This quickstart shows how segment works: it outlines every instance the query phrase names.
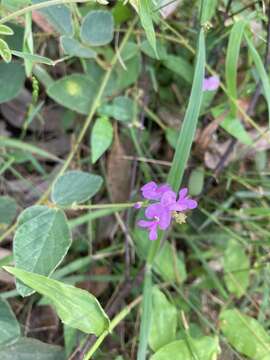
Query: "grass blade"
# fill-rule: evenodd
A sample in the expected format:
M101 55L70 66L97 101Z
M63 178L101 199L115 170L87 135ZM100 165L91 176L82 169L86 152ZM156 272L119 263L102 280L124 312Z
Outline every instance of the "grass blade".
M270 124L270 88L269 77L266 71L262 60L259 54L251 41L246 33L245 34L245 39L247 43L253 60L256 67L256 69L262 84L264 96L267 102L268 110L268 116L269 126Z
M229 99L230 97L237 101L237 67L239 56L241 43L246 23L245 19L240 21L236 22L233 26L230 34L227 52L225 67L225 76ZM231 102L231 106L232 114L236 117L237 112L237 108L235 102Z
M201 28L199 35L196 66L194 76L191 93L186 113L184 119L181 131L179 135L173 160L171 169L170 170L167 181L176 192L178 190L181 184L184 172L191 148L195 133L200 110L203 92L202 91L202 87L204 75L205 61L205 41L204 30Z
M142 25L145 31L147 39L149 42L155 53L158 59L158 55L156 45L156 40L154 27L151 12L152 14L152 1L150 0L140 0L138 6L139 4L139 14L141 22Z

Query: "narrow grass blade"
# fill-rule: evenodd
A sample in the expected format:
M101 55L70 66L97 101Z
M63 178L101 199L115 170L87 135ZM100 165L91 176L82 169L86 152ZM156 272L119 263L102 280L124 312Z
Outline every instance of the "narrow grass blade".
M256 69L262 84L264 96L267 102L268 110L268 116L269 126L270 124L270 88L269 77L267 73L262 60L259 54L251 41L246 33L245 34L245 39L247 43L253 60L256 67Z
M201 28L199 36L196 65L190 98L180 134L179 135L171 168L168 177L168 182L176 192L179 189L191 148L195 133L202 100L202 87L204 75L205 61L205 41L204 30Z
M145 31L146 35L147 38L157 57L158 58L157 50L156 45L156 40L153 22L151 13L152 11L152 1L148 0L140 0L138 6L139 4L139 14L141 22L142 25Z
M25 142L19 140L11 139L10 139L6 137L0 136L0 147L3 146L1 147L15 148L22 151L29 152L48 159L59 162L62 162L62 160L50 153L33 145L25 143Z
M227 51L225 67L225 76L228 94L233 100L237 100L237 66L239 57L240 49L244 31L246 24L246 20L242 20L235 23L232 28L230 35L229 40ZM237 108L234 102L232 100L231 105L232 114L236 117L237 112Z

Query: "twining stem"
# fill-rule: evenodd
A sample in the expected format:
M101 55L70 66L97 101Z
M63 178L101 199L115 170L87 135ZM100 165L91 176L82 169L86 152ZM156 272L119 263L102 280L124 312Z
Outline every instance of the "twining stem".
M117 314L111 322L108 330L105 330L98 338L86 355L85 354L84 360L89 360L95 352L100 346L106 337L106 336L110 334L117 325L130 313L132 309L138 305L141 301L142 297L140 296L137 298L127 306L118 314Z
M44 2L35 4L25 7L10 14L0 19L0 24L6 23L7 22L13 19L32 11L38 10L44 8L55 5L58 5L72 3L85 3L94 0L49 0Z

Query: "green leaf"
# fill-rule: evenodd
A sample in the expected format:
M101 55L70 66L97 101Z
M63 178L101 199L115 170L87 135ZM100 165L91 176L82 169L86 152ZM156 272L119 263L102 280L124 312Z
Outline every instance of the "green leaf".
M66 6L64 5L57 5L53 6L54 5L38 10L40 12L45 16L48 21L55 29L57 31L62 35L73 36L74 31L72 17L72 13L70 9ZM32 4L36 4L48 1L46 0L32 0Z
M0 298L0 345L6 344L11 342L15 342L20 336L20 326L8 302ZM1 350L0 353L1 355Z
M15 51L17 50L11 50L12 54L20 58L22 58L25 60L31 61L33 64L37 64L40 63L48 65L53 66L55 65L54 61L46 57L25 52Z
M16 343L11 345L0 347L0 356L1 360L65 360L64 352L61 347L48 344L46 344L38 340L30 338L20 338Z
M211 19L215 14L218 3L218 0L200 0L201 4L201 13L202 11L200 18L201 24L204 24L210 21Z
M188 186L189 190L189 194L192 196L197 196L202 192L204 184L204 168L202 167L198 167L192 171L189 178Z
M0 39L0 55L6 63L10 63L10 62L12 58L11 52L9 48L7 43L2 39Z
M170 359L177 360L193 360L197 359L202 360L217 360L220 351L218 339L217 337L212 337L206 336L198 339L194 339L190 337L187 337L186 340L181 340L175 341L163 347L152 356L151 356L150 360L166 360Z
M220 323L221 329L227 340L237 351L244 355L253 360L270 360L270 338L269 334L265 331L261 324L255 319L244 314L235 309L223 311L220 315Z
M244 250L242 245L234 239L230 239L226 248L224 256L224 270L225 274L224 279L227 287L230 292L234 294L239 298L245 294L247 289L249 285L249 259Z
M109 320L96 298L93 295L86 291L43 276L28 272L18 268L7 267L3 268L18 278L18 279L44 296L48 297L54 306L57 313L63 323L71 327L81 330L82 332L94 334L98 336L108 329L109 325Z
M148 40L146 40L141 43L141 49L143 52L145 54L150 57L154 59L156 59L156 55ZM156 43L156 47L158 55L158 57L160 60L164 60L168 56L167 53L166 49L163 43L160 42L162 41L157 41Z
M156 39L152 16L153 5L152 0L141 0L139 1L138 2L138 9L141 22L142 25L145 31L147 39L152 47L155 53L157 58L158 58L158 54L156 44Z
M226 57L225 70L225 76L228 94L235 102L237 99L237 67L240 51L241 43L244 31L246 24L246 20L240 20L234 24L231 30L229 40ZM232 114L236 119L237 112L237 108L234 102L231 100L231 108Z
M6 8L11 11L15 11L19 9L19 8L26 7L26 6L31 4L31 0L2 0L1 2L4 8Z
M165 130L165 135L166 139L172 148L175 149L177 144L178 136L178 131L176 129L167 127Z
M134 118L135 114L136 106L135 102L129 98L125 96L120 96L115 98L112 104L106 104L101 107L100 107L99 111L101 114L109 116L119 121L126 122L131 122Z
M152 290L152 303L153 301L152 310L152 318L150 332L149 340L149 344L152 350L156 351L163 346L175 340L177 324L177 310L174 305L169 302L164 294L156 287Z
M16 62L12 62L8 64L4 63L5 62L0 62L0 73L1 83L2 85L0 89L0 103L3 103L11 100L17 96L23 86L25 79L25 74L24 69L22 65ZM12 78L12 81L9 80Z
M82 74L75 74L68 76L64 77L51 84L47 89L47 94L54 100L58 103L65 107L82 114L88 114L95 97L97 90L97 86L95 82L89 78Z
M172 246L166 241L158 253L155 259L154 264L154 270L161 275L161 276L165 281L181 283L185 280L187 276L186 271L185 264L182 258L177 254ZM144 260L147 255L148 251L151 244L148 238L147 232L137 227L135 228L134 236L136 241L136 245L138 253ZM141 211L138 215L138 219L143 217L143 212Z
M253 141L249 134L246 130L241 121L237 118L233 116L231 112L226 114L226 108L222 105L221 105L214 108L212 108L212 113L215 118L222 116L225 114L224 120L220 123L220 126L231 135L235 137L240 142L246 145L250 145L254 142Z
M73 171L69 171L57 179L53 187L51 197L53 202L58 205L63 206L70 206L75 203L81 203L86 201L93 197L100 189L104 180L100 176L91 174L84 172L75 170Z
M0 34L3 35L13 35L14 33L13 28L12 30L9 26L2 24L0 24Z
M14 219L16 215L17 208L17 204L15 200L12 198L8 196L0 196L0 231L2 227L6 228L5 227L11 224Z
M111 123L107 117L104 116L97 119L93 127L91 134L91 149L92 163L94 164L104 153L110 146L112 142L113 138L113 128L111 124Z
M249 38L247 34L245 34L245 38L247 42L252 58L256 67L257 72L261 81L263 89L263 93L265 98L267 102L268 110L268 117L269 127L270 125L270 88L269 77L266 71L262 60L259 54L254 46L252 42Z
M203 29L200 30L198 45L197 58L194 76L191 93L187 109L181 129L178 139L175 153L170 171L168 177L168 183L172 186L174 190L178 190L180 186L192 144L194 138L202 100L202 87L204 75L205 59L205 41Z
M36 205L28 208L22 212L18 220L18 226L15 234L13 246L15 266L21 269L47 276L51 275L64 258L71 244L71 235L64 212L58 209L49 208L45 206ZM18 292L23 296L29 296L33 291L18 281L16 285Z
M162 61L163 65L178 75L182 77L185 81L189 83L189 84L192 83L193 73L193 67L183 58L179 56L171 55L167 55Z
M117 93L123 90L136 82L141 72L141 57L139 53L138 53L133 57L127 61L125 61L125 63L126 71L125 68L124 70L122 65L118 63L115 68L115 70L113 74L116 78L114 88L114 93ZM125 47L123 50L124 51Z
M80 35L83 42L92 46L100 46L105 45L111 42L113 38L114 30L114 20L112 15L109 11L99 10L93 10L88 13L84 18L82 22L81 29L81 33Z
M73 38L65 36L62 36L60 39L61 45L65 53L71 56L76 56L82 58L88 58L88 59L97 57L96 56L96 52L91 49L84 46L77 40Z

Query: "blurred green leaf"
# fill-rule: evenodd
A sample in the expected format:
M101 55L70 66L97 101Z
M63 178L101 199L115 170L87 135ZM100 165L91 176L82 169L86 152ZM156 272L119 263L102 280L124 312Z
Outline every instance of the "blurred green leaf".
M13 343L19 338L21 333L20 328L20 326L8 302L0 298L0 345L6 344L9 343ZM1 346L0 347L0 355L1 353ZM1 359L2 360L2 356Z
M12 54L20 58L22 58L25 60L31 61L34 65L36 62L36 64L40 63L52 66L54 66L54 61L46 57L25 52L15 51L17 50L11 50Z
M83 42L92 46L100 46L105 45L111 42L113 38L114 30L114 20L112 15L109 11L99 10L93 10L88 13L84 18L82 22L80 35Z
M51 98L65 107L75 111L82 114L88 114L88 113L93 102L97 91L97 85L94 81L82 74L72 74L72 75L64 77L56 81L50 85L47 89L47 93Z
M18 218L18 226L15 235L13 244L14 258L16 267L35 273L50 276L56 268L62 261L66 254L71 244L71 235L65 214L59 209L48 208L47 206L35 205L24 210ZM18 281L16 285L18 292L23 296L27 296L33 293L32 289Z
M1 2L3 7L11 11L15 11L21 8L26 7L26 6L31 4L31 0L2 0Z
M14 344L9 345L0 347L0 356L1 360L65 360L65 355L63 350L61 347L48 344L46 344L36 339L22 337Z
M224 310L220 315L220 321L221 329L229 344L233 346L238 352L246 356L250 359L255 360L270 360L270 335L266 332L262 326L257 320L242 313L236 309L231 310Z
M156 351L163 346L175 340L177 324L177 310L174 305L170 303L164 294L155 286L152 293L152 303L153 301L152 310L152 318L150 330L149 340L149 344L152 350Z
M91 145L91 149L92 163L95 163L104 153L110 146L112 144L113 136L113 128L108 118L104 116L97 119L94 125L91 133L91 137L90 141Z
M60 39L61 45L65 53L71 56L76 56L82 58L95 58L96 56L96 52L91 49L84 46L77 40L73 38L65 36L62 36Z
M10 62L12 58L11 50L9 48L7 43L2 39L0 39L0 55L6 63L10 63Z
M126 122L131 122L134 118L135 114L136 106L135 102L128 97L126 96L119 96L114 99L112 104L106 104L102 106L99 110L100 113L113 118L119 121Z
M0 24L0 34L3 35L14 35L14 33L13 29L6 25L2 24Z
M139 1L138 2L138 9L141 22L142 25L145 31L147 39L152 47L155 53L157 58L158 58L158 54L156 46L156 38L155 33L152 16L153 16L152 11L153 13L153 4L152 0L141 0Z
M201 12L200 20L201 24L205 24L205 23L210 21L211 19L215 14L218 3L218 0L200 0L201 5L200 5L202 13Z
M195 339L188 337L184 340L175 341L165 346L160 349L152 356L151 356L150 360L166 360L170 359L177 360L217 360L220 351L218 337L212 337L206 336L198 339Z
M33 289L44 296L48 297L54 306L57 313L63 323L69 326L80 330L85 333L94 334L98 336L108 329L109 325L109 320L96 298L91 294L89 292L61 282L17 268L9 267L5 267L4 269Z
M230 32L229 42L226 54L225 72L225 76L228 94L235 102L237 99L237 67L239 58L240 50L242 39L246 25L247 25L246 20L242 20L235 22ZM231 106L232 116L236 118L237 114L237 108L234 102L232 100L230 103Z
M25 74L24 69L22 65L16 62L12 62L8 64L1 62L0 65L0 73L1 83L5 86L1 86L0 93L0 103L3 103L11 100L17 96L22 88L25 80ZM12 81L9 80L12 78Z
M6 228L5 227L11 224L14 219L16 215L17 209L17 205L16 201L12 198L8 196L0 196L0 231L2 227Z
M57 179L53 186L52 191L51 197L53 202L58 205L63 206L70 206L75 203L80 203L84 202L94 196L100 189L102 185L103 181L102 177L88 173L76 170L72 171L69 171Z
M245 294L247 289L249 285L249 259L240 243L233 239L229 240L224 256L224 270L225 274L224 279L227 287L230 292L234 294L239 298Z
M252 42L249 38L247 34L245 34L245 38L246 40L253 60L261 82L262 83L263 91L264 96L267 102L268 110L268 117L269 127L270 125L270 88L269 77L259 54L254 46Z
M186 82L191 83L192 83L193 73L193 67L183 58L179 56L173 55L167 55L162 61L165 67L172 71L183 78Z
M188 186L189 190L189 194L192 196L197 196L202 192L204 184L204 168L200 166L201 167L198 167L193 170L192 171L189 178Z
M48 21L55 29L57 31L62 35L73 36L74 30L73 26L72 13L69 7L65 5L52 5L45 8L38 10L40 12L45 16ZM46 0L32 0L32 4L36 4L48 1Z

